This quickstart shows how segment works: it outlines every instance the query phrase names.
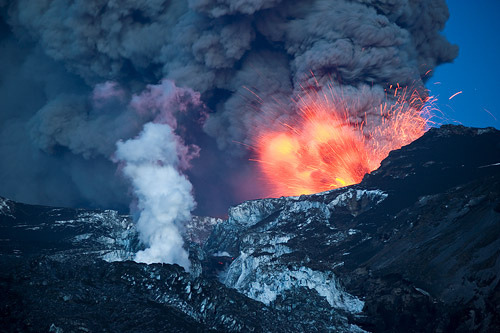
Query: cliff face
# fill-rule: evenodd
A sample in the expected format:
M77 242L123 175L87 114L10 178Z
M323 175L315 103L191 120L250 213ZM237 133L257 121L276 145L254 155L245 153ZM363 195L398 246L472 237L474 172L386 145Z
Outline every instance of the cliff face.
M193 271L189 274L176 265L146 265L127 261L141 247L131 219L109 211L87 211L25 205L3 199L0 203L0 258L3 268L0 276L2 325L9 331L151 331L347 331L500 331L500 140L500 131L493 129L475 129L449 125L430 131L417 141L390 154L378 170L366 176L360 184L314 195L249 201L230 209L228 221L196 217L186 229Z

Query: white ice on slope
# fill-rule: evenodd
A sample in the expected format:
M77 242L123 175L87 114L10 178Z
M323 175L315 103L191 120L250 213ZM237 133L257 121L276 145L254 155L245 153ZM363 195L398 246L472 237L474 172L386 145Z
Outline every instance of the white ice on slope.
M9 201L10 200L0 197L0 214L9 216L13 217L13 215L11 213L11 209L8 203Z
M358 201L364 198L370 199L371 200L378 204L387 198L388 194L380 190L369 190L349 189L348 191L344 192L333 199L328 205L330 209L334 209L336 207L343 207L347 206L349 201L354 199Z
M248 201L233 207L230 207L228 213L229 219L229 223L233 223L246 225L247 227L251 226L265 218L276 208L276 204L280 202L280 199L262 199L258 200Z
M343 290L338 279L330 269L314 269L308 266L308 259L296 261L291 253L295 252L296 242L289 243L295 236L292 230L287 235L276 230L284 230L279 226L287 226L292 221L297 229L305 228L310 223L324 223L332 230L331 237L327 236L325 246L348 237L352 237L360 232L356 228L336 232L335 221L331 221L332 211L345 208L355 215L361 214L379 204L388 197L388 193L375 189L371 190L351 188L341 190L331 191L333 198L325 202L322 197L314 196L257 200L246 202L230 209L228 223L235 226L235 230L254 228L256 232L247 232L240 240L240 254L220 277L224 284L235 289L253 299L269 305L288 290L306 288L316 291L319 296L324 297L331 307L354 313L360 313L364 305L363 301ZM343 264L343 262L333 263L332 268Z
M370 190L350 189L338 195L328 204L328 208L333 211L340 208L345 208L350 211L351 215L356 216L379 204L387 198L388 194L380 190Z
M215 253L211 256L220 257L231 257L231 255L226 251L220 251Z
M228 286L233 288L253 299L268 305L276 300L277 296L291 289L303 287L314 290L328 302L330 306L354 313L358 313L362 310L364 303L360 300L341 289L333 272L328 271L322 272L304 266L296 267L283 264L279 258L294 251L286 243L291 239L291 235L276 234L269 238L269 234L263 233L260 237L248 235L249 239L242 239L243 244L253 244L247 248L250 252L243 251L231 264L228 270L222 277L222 282ZM250 251L257 247L259 250L257 254Z
M277 296L288 290L293 288L304 287L315 290L318 294L326 299L330 306L348 311L352 313L357 313L361 312L364 304L361 300L349 294L341 289L333 272L326 272L316 271L303 266L296 269L289 269L281 265L277 266L273 264L272 256L260 256L256 257L246 253L242 253L232 264L226 276L225 284L236 289L251 298L267 305L276 300ZM286 247L282 247L275 255L279 256L284 253L289 253L290 249L286 252Z

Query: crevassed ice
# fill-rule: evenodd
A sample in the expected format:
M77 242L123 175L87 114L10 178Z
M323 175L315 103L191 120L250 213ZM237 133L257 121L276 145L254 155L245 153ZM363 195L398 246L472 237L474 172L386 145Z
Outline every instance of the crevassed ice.
M275 207L276 203L279 199L259 199L261 200L247 201L237 206L229 208L229 223L235 223L244 224L249 226L253 225L269 215L273 211Z
M268 305L276 300L277 296L292 288L303 287L316 290L318 294L326 299L330 306L354 313L361 312L364 304L361 300L345 292L339 285L333 272L327 271L316 271L306 267L291 268L279 262L279 256L293 252L285 243L290 239L290 235L277 235L271 239L268 239L265 247L260 248L260 254L256 255L248 252L243 252L232 263L221 281L228 286L233 288L253 299ZM267 254L262 254L263 250Z
M267 305L276 300L277 296L290 289L298 287L305 287L316 290L318 294L326 299L330 306L354 313L358 313L362 311L364 302L342 290L339 285L335 276L332 272L326 272L316 271L306 267L300 267L294 270L291 270L281 265L277 267L271 263L272 256L264 256L254 257L243 252L232 264L226 276L224 283L230 287L234 288L251 298Z

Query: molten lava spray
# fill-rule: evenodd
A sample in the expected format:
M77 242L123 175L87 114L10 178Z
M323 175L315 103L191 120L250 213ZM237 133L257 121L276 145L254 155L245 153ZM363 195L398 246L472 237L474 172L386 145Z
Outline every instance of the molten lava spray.
M407 97L407 90L398 87L393 94L398 98L395 102L387 102L380 105L380 123L372 124L364 120L360 122L351 118L348 105L330 89L331 95L307 93L296 102L298 113L291 121L284 123L276 130L265 130L258 135L255 145L257 156L254 161L259 162L259 166L269 187L271 196L289 196L316 193L361 182L364 175L376 169L391 150L398 149L423 135L429 121L429 98L421 99L415 91Z

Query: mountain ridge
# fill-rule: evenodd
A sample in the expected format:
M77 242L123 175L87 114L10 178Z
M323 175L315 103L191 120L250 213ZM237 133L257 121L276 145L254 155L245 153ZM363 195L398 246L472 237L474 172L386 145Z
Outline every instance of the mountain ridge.
M108 331L152 331L167 327L172 331L369 331L373 332L424 331L489 331L499 329L500 297L500 198L500 132L494 128L476 129L453 125L428 130L424 136L399 150L391 152L378 169L365 177L360 184L311 195L253 200L231 207L226 221L198 218L187 227L192 273L187 275L178 265L147 265L130 262L109 262L101 260L129 260L140 247L131 218L107 211L79 211L64 209L52 213L62 215L49 217L52 208L19 204L3 200L0 206L0 225L5 239L0 244L0 258L7 271L0 275L0 285L7 295L14 294L32 309L48 308L50 312L22 311L9 299L1 301L3 323L13 331L22 323L28 321L27 330L56 330L77 331L81 327L93 332L105 326ZM55 284L70 300L83 293L81 289L72 289L70 282L90 288L90 298L110 297L122 307L122 314L147 310L151 306L159 310L150 317L172 316L173 322L146 325L128 314L124 320L129 328L102 319L102 326L81 314L77 321L69 314L57 317L58 297L38 300L27 292L33 289L31 283L43 289L44 282ZM132 287L132 294L143 300L133 307L116 296ZM22 241L35 239L37 230L50 242L44 247ZM85 273L82 280L68 273L72 267ZM198 283L206 287L198 294L191 288ZM119 287L105 291L98 286L116 286L117 278ZM97 313L100 304L85 305ZM107 269L119 273L107 275ZM183 277L178 283L172 276ZM112 310L101 304L104 312ZM161 272L158 280L153 272ZM84 311L76 306L74 312ZM122 276L133 276L133 281Z

